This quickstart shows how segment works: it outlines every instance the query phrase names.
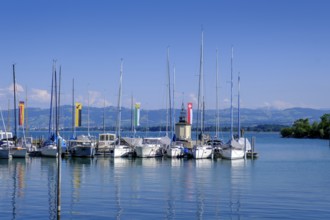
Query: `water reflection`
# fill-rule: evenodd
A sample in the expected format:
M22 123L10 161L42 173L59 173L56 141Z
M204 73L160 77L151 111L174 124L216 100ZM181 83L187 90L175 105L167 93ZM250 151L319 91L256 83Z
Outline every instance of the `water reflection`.
M76 214L78 213L74 211L76 210L76 206L81 202L82 202L82 196L81 194L85 192L84 185L84 183L89 181L86 177L89 173L90 167L95 165L97 159L93 158L85 158L73 157L68 159L67 158L66 164L67 162L69 169L70 167L69 173L71 189L70 211L71 215ZM80 212L84 212L86 210L81 210Z
M171 158L167 159L170 160L170 164L173 169L175 167L180 168L183 164L184 159L182 158Z
M10 168L9 166L10 172L11 174L12 172L12 181L13 185L11 198L12 210L12 219L16 219L16 216L18 211L20 207L18 205L17 199L21 199L24 197L25 181L25 159L21 158L13 159L9 160Z
M247 162L243 159L239 159L237 160L233 160L229 161L231 166L230 167L230 197L229 205L230 209L230 217L233 219L240 219L241 215L241 200L242 190L244 190L243 184L245 183L245 174L244 170L245 162Z
M41 169L42 173L47 173L47 183L48 201L48 205L49 219L57 219L57 169L57 158L41 158Z
M135 165L139 165L145 167L153 168L158 167L161 165L163 160L165 160L164 158L160 157L157 157L153 158L136 158L134 159L135 163Z
M122 186L125 184L123 180L123 176L124 176L127 170L127 168L131 167L134 162L134 160L130 158L114 158L112 159L113 165L113 169L114 187L115 207L116 219L121 219L122 213L123 215L122 198Z
M164 176L168 174L168 177L160 180L163 181L164 195L165 203L164 201L165 207L164 206L165 215L165 219L175 219L177 213L181 211L180 210L178 211L176 206L178 202L182 185L180 184L182 180L182 173L183 159L181 158L164 158L162 163L165 164L164 169L166 171L162 171Z
M196 178L195 195L196 193L196 211L195 216L196 214L197 219L203 219L203 217L205 206L206 195L205 194L208 186L212 181L212 173L208 172L205 172L205 170L209 170L212 168L213 160L207 159L202 159L198 160L195 160Z
M89 216L88 206L104 211L99 213L93 211L95 217L107 216L118 219L125 218L137 209L152 213L150 217L159 217L159 211L164 219L170 219L182 218L190 216L197 219L210 218L208 217L239 219L242 215L242 203L241 199L246 181L245 160L226 161L205 159L198 160L150 158L139 158L135 159L123 158L70 158L62 162L64 171L62 180L66 192L65 199L67 206L62 206L72 218L80 216L85 217ZM55 158L40 158L42 173L46 174L48 198L48 205L49 219L56 219L56 187L57 163ZM26 162L17 160L11 164L12 174L16 179L13 183L13 190L11 190L13 219L17 218L17 203L14 199L24 196L25 183ZM1 168L8 167L7 163L1 161Z
M328 219L330 215L327 206L329 202L329 177L325 174L329 167L330 160L321 158L313 160L306 156L309 161L294 159L276 162L274 158L264 156L256 161L246 160L235 161L221 160L192 160L184 159L140 158L136 159L96 157L92 159L69 158L62 161L62 219L188 219L236 219L254 217L258 219L277 218L292 216L297 219L305 217ZM6 160L0 160L0 219L56 219L56 184L57 166L56 159L35 157L23 160L16 159ZM318 150L329 157L329 147L320 146L316 148L304 148L305 152ZM275 149L266 147L264 151L268 150L279 154ZM290 151L296 151L296 147Z

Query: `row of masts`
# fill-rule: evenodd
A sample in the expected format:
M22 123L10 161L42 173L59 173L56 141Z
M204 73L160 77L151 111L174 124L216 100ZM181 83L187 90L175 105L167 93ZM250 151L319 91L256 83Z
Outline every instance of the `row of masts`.
M203 49L204 45L203 40L203 31L202 33L201 44L200 53L201 51L200 62L199 87L198 91L197 116L197 127L196 138L198 141L198 133L203 134L204 130L204 112L205 108L204 93L204 70L203 66L204 54ZM170 70L169 53L169 47L167 50L167 80L168 92L167 96L168 102L166 117L166 135L168 135L168 131L171 131L171 135L173 135L174 115L174 99L175 101L174 93L175 95L174 87L174 79L173 81L173 94L171 94ZM215 136L219 138L220 126L219 96L219 88L218 83L219 79L218 66L218 50L216 50L216 111ZM231 123L230 136L233 137L233 48L232 46L231 59L231 117ZM74 99L74 78L72 84L72 116L72 131L75 135L75 124L74 114L75 110ZM56 122L51 119L56 117L49 117L49 134L54 126L55 126ZM15 112L14 110L15 118L15 136L17 135L16 108L16 95L14 96ZM53 106L53 99L57 94L53 95L53 88L51 91L51 101L50 105ZM238 111L238 131L240 131L240 111ZM53 70L53 78L56 71L56 61L54 61ZM14 85L15 85L15 65L13 65L13 75ZM89 103L88 103L88 131L89 135ZM240 90L240 76L238 76L238 90ZM55 114L52 107L50 109L50 115ZM131 124L132 132L134 129L134 123ZM238 101L238 109L240 109L240 101ZM117 119L117 127L121 120ZM14 94L16 94L16 85L14 88ZM238 100L240 100L240 95L238 91ZM121 109L122 108L118 109L119 114L121 114ZM103 128L105 128L105 123L103 119ZM175 80L175 67L174 69L174 78ZM53 81L51 87L54 88ZM122 70L122 64L121 66L121 72ZM132 98L132 104L133 102L133 96ZM88 98L88 102L89 102L89 97ZM133 110L133 103L132 108ZM61 66L60 69L61 72ZM132 115L133 118L133 112ZM9 119L8 122L9 125Z
M198 92L197 115L197 119L196 140L198 140L198 134L202 137L204 132L205 110L204 84L204 65L203 67L204 61L204 34L202 30L201 38L200 59L200 66L199 83ZM216 117L215 124L215 138L219 138L220 126L220 122L219 99L219 87L218 83L219 79L218 64L218 49L216 49L216 87L215 85L216 91L216 108L215 119ZM230 138L234 138L233 126L234 128L233 119L234 115L233 110L233 89L234 85L233 80L233 66L234 50L232 45L231 50L230 72L231 76L230 86L231 90L230 105ZM240 129L241 131L240 124L240 73L238 76L238 139L240 136Z

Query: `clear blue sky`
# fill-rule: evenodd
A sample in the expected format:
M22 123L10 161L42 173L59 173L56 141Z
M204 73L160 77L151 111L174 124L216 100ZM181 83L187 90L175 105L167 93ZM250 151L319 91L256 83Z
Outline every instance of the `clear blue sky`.
M136 102L141 102L144 109L152 109L165 108L166 92L166 50L169 45L171 69L175 64L176 74L176 103L178 108L182 100L195 102L198 91L198 82L201 33L201 25L204 30L204 64L206 108L215 109L215 81L216 47L219 51L220 97L220 108L229 107L230 89L230 66L231 46L234 46L234 76L235 82L239 71L241 76L241 107L252 108L270 107L279 108L301 107L322 108L330 108L329 96L330 88L330 0L205 0L201 1L185 0L158 1L154 0L126 1L110 1L62 0L58 1L32 0L27 1L3 0L0 4L0 105L3 110L8 108L8 100L13 104L12 85L12 64L16 63L16 81L18 85L18 100L24 100L27 93L29 106L47 108L49 104L52 65L53 59L57 59L57 68L62 67L62 104L71 104L72 79L75 78L75 87L76 101L80 101L86 106L89 92L91 106L103 106L104 99L108 105L116 105L119 82L120 58L124 58L123 91L123 106L129 107L132 93ZM234 84L234 102L237 103L237 82Z

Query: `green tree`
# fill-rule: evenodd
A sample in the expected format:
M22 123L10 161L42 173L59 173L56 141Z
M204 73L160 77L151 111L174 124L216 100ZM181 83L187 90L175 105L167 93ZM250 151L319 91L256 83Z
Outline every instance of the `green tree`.
M320 138L329 139L330 137L330 114L325 114L319 118L321 119L320 123L314 122L313 122L312 126L309 121L309 119L299 119L295 121L291 127L281 129L281 133L282 137L286 137L305 138L305 137L312 138Z
M320 133L319 124L316 122L314 122L311 127L309 135L309 137L314 138L318 138L320 137Z
M293 131L293 136L297 138L309 137L308 136L310 132L311 128L308 117L307 119L299 119L295 121L292 127Z
M323 138L329 138L330 126L330 114L323 114L325 115L321 116L321 122L319 124L320 137Z
M282 127L281 132L282 137L291 137L293 135L293 131L292 128L288 127L284 128L283 129Z

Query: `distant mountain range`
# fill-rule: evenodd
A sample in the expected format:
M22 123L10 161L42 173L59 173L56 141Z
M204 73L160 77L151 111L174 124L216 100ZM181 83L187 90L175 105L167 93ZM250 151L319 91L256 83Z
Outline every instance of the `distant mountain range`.
M296 120L302 118L308 118L310 122L319 121L321 116L326 113L330 113L330 110L303 108L292 108L283 110L269 109L246 109L244 108L240 110L241 125L247 127L252 127L260 125L291 125ZM117 108L112 106L103 108L91 107L89 109L89 125L91 129L102 129L104 125L107 128L116 128ZM27 108L25 111L25 118L28 120L25 126L31 129L39 130L40 129L48 129L49 125L49 119L50 109L33 108ZM140 116L140 123L141 127L145 127L166 126L166 109L152 110L145 110L141 109ZM66 105L60 107L60 128L72 128L72 106ZM122 120L121 124L123 129L130 129L132 114L131 109L126 108L122 108ZM220 112L220 123L222 127L230 127L230 109L222 109ZM215 126L216 111L214 110L205 110L205 126ZM13 130L14 121L13 117L14 113L11 109L8 116L8 111L3 111L3 115L7 128L9 120L9 127ZM82 127L88 127L88 108L86 107L82 109ZM177 123L181 109L176 109L175 114L175 120ZM234 124L237 125L237 109L234 109ZM195 110L193 113L193 126L195 125L197 117ZM0 130L3 130L2 125Z

